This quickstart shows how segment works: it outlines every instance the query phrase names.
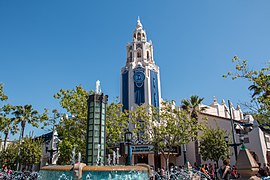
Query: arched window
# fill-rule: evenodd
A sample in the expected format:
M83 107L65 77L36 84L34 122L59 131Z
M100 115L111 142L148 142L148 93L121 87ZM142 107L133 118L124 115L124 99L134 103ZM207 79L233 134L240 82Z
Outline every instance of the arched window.
M137 58L141 58L141 51L139 49L137 53Z
M134 33L133 36L134 39L136 39L136 33Z
M147 59L149 59L150 58L149 51L147 51Z
M130 58L132 58L132 52L130 52L129 55Z
M140 40L141 40L141 35L140 31L137 35L137 39Z
M145 33L142 34L143 38L145 38Z

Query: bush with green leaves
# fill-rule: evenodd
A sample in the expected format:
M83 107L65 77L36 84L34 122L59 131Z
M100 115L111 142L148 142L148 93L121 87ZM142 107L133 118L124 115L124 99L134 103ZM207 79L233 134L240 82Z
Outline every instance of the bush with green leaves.
M214 128L208 127L203 131L203 135L201 136L200 143L200 152L204 161L209 160L216 162L218 165L218 161L226 159L229 154L229 150L228 145L225 139L227 133L225 130L221 129L218 127Z

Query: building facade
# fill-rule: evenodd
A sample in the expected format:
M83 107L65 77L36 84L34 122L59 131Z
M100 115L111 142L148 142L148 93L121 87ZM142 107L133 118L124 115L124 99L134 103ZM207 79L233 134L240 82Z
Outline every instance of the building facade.
M161 104L161 93L160 72L159 67L155 63L154 59L153 46L152 41L147 41L147 35L139 19L138 18L136 27L132 34L132 41L126 45L126 62L125 66L121 70L121 102L123 105L123 110L133 110L137 107L143 104L150 105L159 108ZM155 161L153 147L152 145L145 143L138 139L132 147L133 153L133 164L142 163L146 163L154 166ZM132 125L130 125L128 130L132 130Z
M201 105L201 107L206 107L206 110L199 114L199 122L207 121L207 126L214 128L217 127L226 130L227 134L230 138L229 144L233 144L232 135L232 128L234 128L235 143L238 144L237 150L237 154L239 153L242 142L245 146L251 153L256 161L261 164L269 162L270 145L266 142L270 142L269 135L269 131L265 130L255 121L251 115L244 115L239 105L238 104L235 108L231 102L230 106L225 103L225 100L222 100L219 104L214 96L213 102L209 105ZM192 142L187 145L187 152L188 160L191 164L195 163L195 156L194 143ZM230 161L232 165L236 163L235 153L232 146L230 146ZM184 163L181 158L179 164ZM231 110L232 117L229 115ZM232 118L233 123L234 124L230 123ZM208 163L203 161L202 161L202 163Z
M152 41L148 41L146 33L139 19L138 19L136 27L132 34L132 42L128 43L126 47L126 64L121 70L121 102L123 105L123 110L133 110L142 104L151 105L160 108L162 99L161 94L160 69L155 63L154 59L153 46ZM258 126L254 126L254 122L252 116L244 116L239 105L235 107L230 103L231 110L223 99L220 105L215 97L211 105L200 105L208 108L203 112L199 113L199 121L201 122L207 119L208 126L214 127L218 126L228 132L228 134L231 133L233 128L235 128L236 143L240 144L239 136L244 136L244 142L246 146L254 155L260 163L267 163L270 156L269 152L270 146L270 137L268 132L264 131ZM165 167L165 160L160 155L157 157L153 150L153 145L144 143L136 142L133 146L133 164L142 163L146 163L154 166ZM184 165L183 149L177 147L177 152L171 158L170 163L174 165ZM188 161L192 164L196 162L195 147L194 142L190 142L186 147ZM244 123L251 123L253 128L243 134L240 130L244 128L242 125ZM232 152L231 157L231 163L235 164L234 154ZM231 123L231 118L233 122L233 127ZM230 116L230 109L232 114ZM240 147L239 145L238 150L239 152ZM231 147L231 153L233 150Z

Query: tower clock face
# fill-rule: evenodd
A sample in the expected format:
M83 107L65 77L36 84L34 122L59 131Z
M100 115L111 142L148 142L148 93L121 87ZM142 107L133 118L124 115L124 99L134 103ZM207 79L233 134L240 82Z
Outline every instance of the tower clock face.
M133 78L135 83L142 83L143 82L145 78L145 74L142 72L140 71L138 72L139 71L135 72Z

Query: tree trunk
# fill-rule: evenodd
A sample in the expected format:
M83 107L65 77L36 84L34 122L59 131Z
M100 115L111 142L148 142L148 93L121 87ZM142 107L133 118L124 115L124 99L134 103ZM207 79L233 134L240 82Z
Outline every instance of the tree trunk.
M25 127L26 122L24 121L22 121L21 124L22 130L21 139L25 138L24 137L24 133Z
M197 139L195 141L195 157L197 165L200 166L201 164L201 157L199 151L199 143Z
M166 160L166 164L167 174L167 178L170 179L170 175L169 162L169 156Z
M7 143L8 137L8 132L9 131L5 130L5 135L4 146L4 150L6 150Z
M168 152L166 160L166 166L167 174L167 178L170 179L170 169L169 164L170 156L169 152Z
M218 161L217 159L215 166L214 164L214 166L215 170L214 168L214 176L216 177L213 177L217 180L218 180L218 176L217 171L219 166Z

